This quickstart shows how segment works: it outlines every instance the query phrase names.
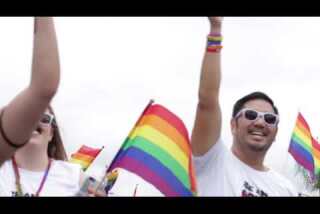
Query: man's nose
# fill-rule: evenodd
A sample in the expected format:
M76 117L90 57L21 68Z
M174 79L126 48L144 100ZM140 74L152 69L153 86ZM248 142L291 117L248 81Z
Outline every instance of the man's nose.
M257 119L254 121L254 125L257 126L261 127L265 127L266 123L265 125L265 121L262 115L259 115Z

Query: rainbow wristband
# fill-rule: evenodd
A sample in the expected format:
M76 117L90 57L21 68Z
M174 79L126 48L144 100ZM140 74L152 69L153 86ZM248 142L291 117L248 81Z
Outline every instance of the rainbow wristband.
M214 36L208 36L207 39L208 37L208 41L222 41L222 37L221 36L217 36L213 37Z
M219 45L215 46L211 46L207 47L207 52L220 52L220 50L221 50L223 46Z
M219 50L221 50L223 46L221 44L223 39L221 35L222 34L209 34L207 37L207 52L214 52L216 53L221 51Z

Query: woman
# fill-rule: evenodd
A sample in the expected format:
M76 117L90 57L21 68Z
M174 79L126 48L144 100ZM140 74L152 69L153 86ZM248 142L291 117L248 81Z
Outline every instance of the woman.
M60 70L57 43L53 20L51 17L37 17L34 21L34 40L32 70L31 80L29 86L15 98L5 107L0 110L0 194L3 196L70 196L75 195L79 188L81 167L64 161L67 159L63 146L54 114L49 105L58 88L60 77Z
M29 142L23 147L17 150L11 159L7 160L0 169L0 178L5 185L6 192L12 196L73 196L79 191L80 187L81 167L75 164L67 162L66 163L67 157L61 138L58 125L56 121L55 115L50 106L45 112L40 120L37 127L33 132Z

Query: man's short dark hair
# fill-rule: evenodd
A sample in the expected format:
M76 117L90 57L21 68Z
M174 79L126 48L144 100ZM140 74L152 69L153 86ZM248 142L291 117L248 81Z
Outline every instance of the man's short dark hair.
M269 96L262 92L257 91L249 94L243 97L236 102L233 107L232 117L234 118L236 115L243 107L248 101L260 99L261 100L263 100L271 104L272 107L275 113L278 115L278 110L276 106L275 106L273 101Z

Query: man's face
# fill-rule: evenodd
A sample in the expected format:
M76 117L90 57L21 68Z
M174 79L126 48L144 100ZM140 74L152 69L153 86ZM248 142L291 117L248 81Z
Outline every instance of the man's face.
M247 118L243 111L241 114L231 120L232 133L234 137L234 142L239 144L240 148L247 149L257 152L266 152L269 148L274 140L277 133L277 122L275 125L271 125L266 122L264 117L260 116L253 120ZM275 113L270 103L260 99L258 99L249 101L245 104L243 108L250 109L260 112L265 113L271 113L275 114Z

